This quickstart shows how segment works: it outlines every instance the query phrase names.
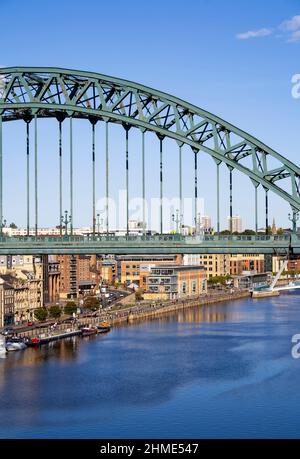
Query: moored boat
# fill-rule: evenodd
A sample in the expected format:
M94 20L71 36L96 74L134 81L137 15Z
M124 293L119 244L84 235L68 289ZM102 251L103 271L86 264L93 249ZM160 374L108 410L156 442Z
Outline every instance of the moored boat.
M106 322L108 321L104 321L102 322L97 325L98 333L105 333L110 331L111 327L110 323Z
M5 335L4 337L1 333L0 335L0 356L4 356L5 355L7 351L6 348L6 342Z
M11 337L13 338L8 338L10 339L6 341L6 349L8 352L12 351L16 351L23 350L27 347L23 339L22 339L18 337Z
M82 336L90 336L98 333L98 331L97 327L82 327L81 330Z

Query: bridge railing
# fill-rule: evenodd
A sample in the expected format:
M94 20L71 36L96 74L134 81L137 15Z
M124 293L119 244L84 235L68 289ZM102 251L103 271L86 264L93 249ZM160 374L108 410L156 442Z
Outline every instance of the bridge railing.
M92 243L96 242L111 243L173 243L197 244L208 243L245 242L290 242L290 235L192 235L186 236L178 234L136 235L118 235L110 234L92 235L88 235L76 235L54 236L49 235L41 236L0 236L0 243L5 244L19 244L54 243ZM299 240L300 236L296 235L292 235L292 240Z

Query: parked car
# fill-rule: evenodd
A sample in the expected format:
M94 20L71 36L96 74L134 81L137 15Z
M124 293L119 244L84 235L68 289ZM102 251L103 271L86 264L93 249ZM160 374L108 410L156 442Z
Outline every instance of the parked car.
M14 333L14 329L11 327L5 327L3 331L3 335L6 336L10 335Z
M27 327L28 326L30 327L34 325L34 322L30 321L28 321L27 323Z

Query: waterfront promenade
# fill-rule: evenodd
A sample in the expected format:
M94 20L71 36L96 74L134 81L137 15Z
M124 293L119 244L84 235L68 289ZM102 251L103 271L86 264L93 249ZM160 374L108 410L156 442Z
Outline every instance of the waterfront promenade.
M78 325L85 326L91 326L96 325L103 321L108 321L112 326L144 320L165 314L170 314L188 308L199 307L207 305L236 300L249 297L250 295L249 291L243 290L237 290L233 292L224 290L225 291L213 292L197 297L188 297L184 299L180 299L161 302L143 304L142 302L136 305L129 305L126 308L114 311L102 311L95 316L83 317L79 317L74 324L66 323L57 323L55 329L51 326L46 326L42 324L36 326L35 328L20 332L16 331L16 334L23 337L34 338L46 335L64 333L77 330Z

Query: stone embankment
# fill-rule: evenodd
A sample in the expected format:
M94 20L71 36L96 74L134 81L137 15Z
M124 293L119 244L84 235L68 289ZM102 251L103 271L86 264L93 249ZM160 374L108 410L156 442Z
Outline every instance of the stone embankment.
M250 297L249 291L243 291L212 293L195 298L188 298L184 300L175 300L171 301L144 305L142 304L132 307L128 309L111 313L106 316L106 319L110 321L114 325L120 324L124 322L133 322L137 320L145 319L157 316L163 314L173 313L188 308L235 300L243 298Z

